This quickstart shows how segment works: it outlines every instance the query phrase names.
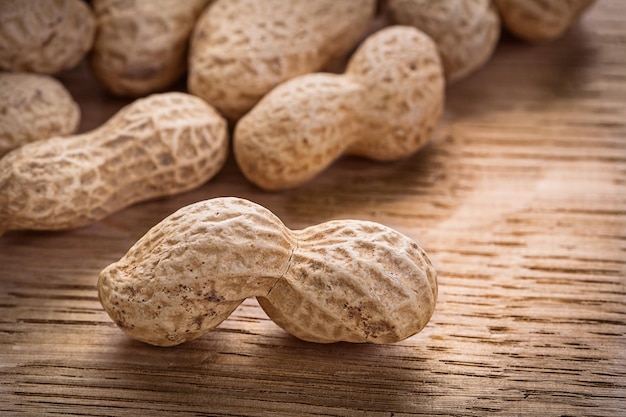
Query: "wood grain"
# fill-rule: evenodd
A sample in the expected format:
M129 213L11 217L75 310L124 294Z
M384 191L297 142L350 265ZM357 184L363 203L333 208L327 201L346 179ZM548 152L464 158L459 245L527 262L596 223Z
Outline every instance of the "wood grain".
M555 43L533 47L504 35L494 56L480 72L448 88L445 118L430 145L412 158L395 163L383 164L345 157L309 184L289 192L265 193L248 183L231 160L218 176L197 190L168 199L138 204L87 228L59 233L11 232L0 238L0 408L1 415L191 416L226 415L315 415L344 416L461 415L619 416L626 408L626 28L626 1L599 1L575 28ZM115 327L98 303L95 283L100 270L120 257L147 229L179 207L202 199L229 195L247 198L268 207L293 229L332 219L354 218L378 221L412 236L429 252L439 271L440 299L433 319L423 332L399 344L380 346L340 344L318 345L293 339L268 320L254 300L248 300L215 331L195 341L173 348L156 348L133 341ZM100 125L127 101L107 97L84 65L60 76L83 108L82 132Z

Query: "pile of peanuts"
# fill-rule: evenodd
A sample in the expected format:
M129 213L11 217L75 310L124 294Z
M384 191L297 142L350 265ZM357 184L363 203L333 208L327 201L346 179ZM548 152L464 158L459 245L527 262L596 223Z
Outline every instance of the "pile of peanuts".
M88 225L137 202L189 191L211 180L225 164L231 144L237 166L249 181L265 191L279 191L304 185L343 155L352 154L380 161L393 161L413 155L428 142L443 113L446 86L480 69L494 53L502 27L527 42L548 42L561 36L595 0L90 0L3 0L0 4L0 148L0 234L10 230L64 230ZM174 345L197 337L218 325L247 297L256 296L267 315L288 332L304 340L325 343L336 341L391 343L420 332L433 314L437 296L436 274L426 254L407 237L380 224L360 221L329 222L299 231L289 231L271 212L247 200L223 197L183 208L156 225L118 262L103 270L98 284L101 303L115 322L132 337L157 345ZM137 98L99 128L76 135L81 109L55 75L77 66L85 58L96 80L112 95ZM347 60L343 74L320 72ZM171 90L186 74L188 93ZM382 29L372 23L383 20Z

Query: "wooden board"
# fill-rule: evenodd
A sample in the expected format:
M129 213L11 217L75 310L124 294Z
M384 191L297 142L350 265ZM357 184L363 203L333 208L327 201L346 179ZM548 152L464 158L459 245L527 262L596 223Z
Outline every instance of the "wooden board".
M445 117L430 145L413 157L400 162L381 164L355 158L343 158L311 183L291 191L266 194L248 183L231 160L219 175L201 188L180 196L136 205L84 229L55 233L11 232L0 238L0 415L180 416L185 415L355 415L359 416L458 415L618 416L626 412L626 29L626 2L602 0L563 38L548 45L530 46L504 35L494 57L482 70L448 89ZM439 272L439 304L432 320L423 332L395 345L310 344L289 336L267 319L255 300L248 300L214 332L176 348L156 348L131 340L112 323L97 301L96 280L101 269L120 258L147 229L178 208L201 199L227 195L245 197L268 207L294 229L333 219L354 218L379 221L412 237L428 251ZM84 64L60 77L83 107L82 132L98 126L128 101L104 95Z

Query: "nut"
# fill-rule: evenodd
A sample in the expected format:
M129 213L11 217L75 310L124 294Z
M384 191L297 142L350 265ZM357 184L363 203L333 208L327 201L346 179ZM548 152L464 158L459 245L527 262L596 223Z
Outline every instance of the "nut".
M93 0L93 6L97 21L98 31L90 58L91 67L95 76L107 89L117 95L130 96L139 96L163 90L175 83L183 74L187 67L188 40L198 16L209 0L136 0L128 2L121 2L117 0Z
M21 71L53 74L76 66L91 48L95 32L95 19L89 6L83 0L1 0L0 5L0 69L12 71Z
M188 86L190 92L201 97L213 105L230 120L237 120L258 102L261 97L281 82L302 74L318 71L353 48L364 34L375 11L375 0L264 0L215 0L204 12L198 21L191 39Z
M594 0L494 0L499 10L504 26L514 35L529 42L546 42L554 40L563 35L572 24L576 22L582 13L596 1Z
M113 321L131 337L154 345L170 346L194 339L216 327L231 314L244 299L255 296L270 318L292 335L307 341L325 343L340 341L382 343L397 342L417 333L426 325L434 311L437 297L436 273L424 251L409 238L394 230L377 223L356 220L332 221L296 231L288 230L277 217L263 207L246 200L229 197L204 201L182 208L155 226L134 245L123 258L101 271L98 284L100 302Z
M69 135L77 129L80 119L80 110L78 105L64 86L55 78L45 75L21 73L0 73L0 157L9 151L30 142L56 136Z
M430 38L415 28L398 26L384 29L369 37L352 56L345 75L325 74L308 74L285 82L266 95L236 126L234 137L234 153L241 170L250 181L267 190L277 190L301 185L322 171L343 153L357 155L381 161L389 161L409 156L425 144L441 115L444 101L444 83L443 72L436 46Z
M0 160L0 232L13 229L55 230L79 227L101 219L136 202L183 192L199 186L216 174L225 162L228 143L226 121L211 107L199 98L183 93L163 93L138 100L122 109L102 126L88 133L67 137L57 137L28 144L9 153Z
M447 81L454 82L466 76L481 67L492 55L499 39L500 31L500 19L496 9L489 0L389 0L388 6L394 21L400 24L413 26L421 30L431 37L436 43L440 53Z

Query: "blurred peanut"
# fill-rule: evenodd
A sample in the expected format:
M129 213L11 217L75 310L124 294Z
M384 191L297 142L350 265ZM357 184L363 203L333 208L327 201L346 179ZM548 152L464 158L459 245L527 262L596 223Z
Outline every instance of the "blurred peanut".
M57 137L28 144L12 151L0 159L0 232L16 229L52 230L75 228L100 220L136 202L179 193L198 187L216 174L225 162L228 146L226 121L211 107L199 98L183 93L165 93L138 100L122 109L102 126L90 132L68 137Z
M0 5L0 69L19 72L20 71L53 74L75 67L92 47L95 33L95 19L89 6L83 0L1 0Z
M80 110L78 105L64 86L57 80L51 76L35 74L1 72L0 77L0 157L9 151L27 143L56 136L64 136L75 132L80 121Z
M301 76L283 83L269 93L237 124L234 135L234 152L238 165L249 180L260 187L269 190L277 190L298 186L310 180L343 154L352 154L380 161L389 161L407 157L422 147L429 138L442 113L445 84L441 62L434 42L426 35L415 28L398 26L384 29L370 36L353 55L344 75L318 73Z
M280 83L296 76L320 70L337 58L350 51L364 35L375 9L375 0L263 0L215 0L203 13L196 25L191 41L188 86L190 92L201 97L213 105L230 120L237 120L258 102L267 92Z
M423 31L434 40L440 53L447 81L451 83L468 75L484 65L493 54L500 36L500 18L496 9L490 0L388 0L388 6L394 21L400 24L413 26Z
M117 0L94 0L93 5L97 23L97 34L90 58L91 67L95 76L108 90L117 95L128 96L140 96L150 93L165 90L181 78L187 67L188 43L193 28L200 13L210 0L136 0L121 2Z
M546 42L554 40L563 35L596 0L494 0L499 10L504 26L514 35L529 42Z

